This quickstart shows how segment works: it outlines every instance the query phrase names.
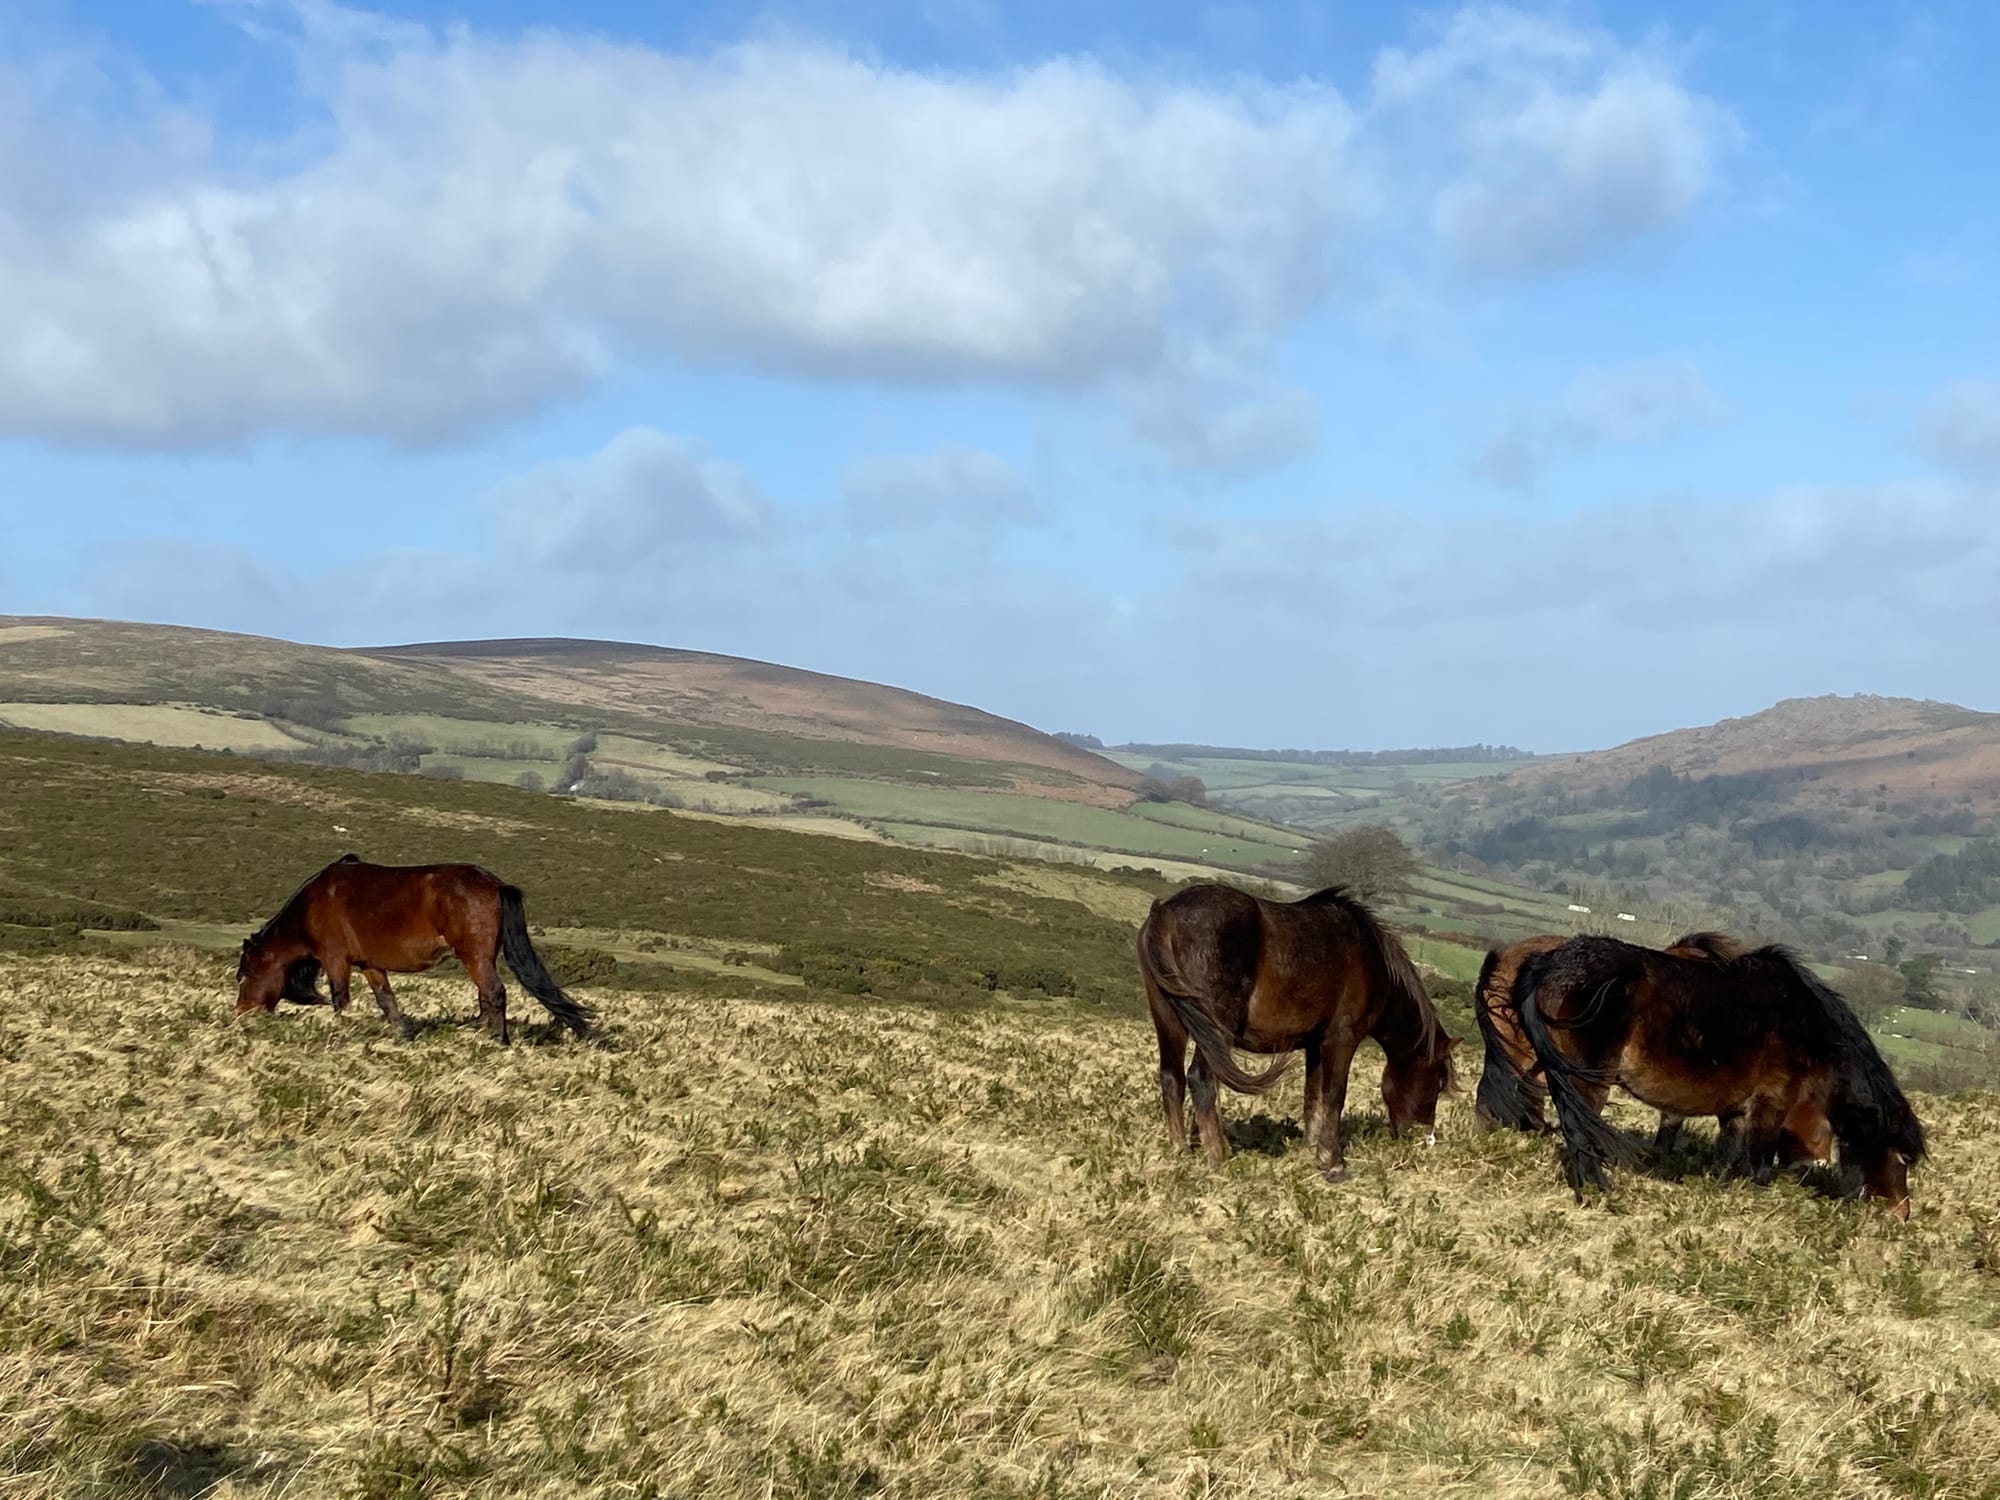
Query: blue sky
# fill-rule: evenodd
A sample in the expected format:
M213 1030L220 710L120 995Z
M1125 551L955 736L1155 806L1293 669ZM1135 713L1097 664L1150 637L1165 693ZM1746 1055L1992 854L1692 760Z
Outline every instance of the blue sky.
M1990 656L2000 634L2000 205L1989 160L2000 104L1980 64L2000 47L2000 18L1981 5L1002 5L982 0L785 5L172 3L26 3L0 22L0 611L158 619L345 645L488 635L575 634L701 647L874 679L1105 737L1355 747L1486 741L1571 749L1755 710L1788 695L1867 690L2000 707Z

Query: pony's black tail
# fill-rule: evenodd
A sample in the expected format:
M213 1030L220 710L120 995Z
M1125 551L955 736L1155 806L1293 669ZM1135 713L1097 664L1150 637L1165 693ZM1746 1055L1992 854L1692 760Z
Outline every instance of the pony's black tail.
M1181 974L1166 941L1150 914L1137 936L1137 953L1145 976L1167 1001L1213 1075L1230 1089L1250 1096L1265 1093L1275 1086L1291 1067L1292 1054L1282 1055L1259 1074L1246 1073L1234 1060L1231 1042Z
M502 885L500 892L501 908L501 948L508 964L524 988L540 1002L556 1020L578 1035L584 1035L594 1018L592 1011L566 994L549 973L532 946L526 924L523 893L512 885Z
M1607 1187L1606 1169L1611 1165L1635 1163L1639 1155L1633 1143L1606 1120L1581 1093L1580 1082L1602 1082L1602 1075L1565 1057L1557 1048L1535 992L1549 965L1550 955L1536 955L1523 965L1515 979L1513 999L1525 1031L1546 1079L1562 1134L1565 1178L1580 1203L1586 1186Z
M1490 989L1501 955L1499 950L1488 951L1473 989L1473 1009L1485 1052L1475 1098L1478 1111L1494 1124L1524 1131L1535 1128L1535 1109L1541 1090L1521 1073L1502 1041L1490 1010L1499 1002Z
M1830 1112L1830 1120L1845 1157L1851 1150L1864 1154L1884 1146L1897 1152L1907 1166L1923 1158L1927 1148L1925 1131L1872 1038L1843 997L1822 982L1795 954L1776 950L1818 1000L1832 1024L1841 1056Z

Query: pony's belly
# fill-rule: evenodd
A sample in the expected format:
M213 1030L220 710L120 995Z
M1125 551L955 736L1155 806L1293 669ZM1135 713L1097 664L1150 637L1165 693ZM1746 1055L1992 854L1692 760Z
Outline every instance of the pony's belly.
M440 940L433 939L425 942L376 945L367 958L357 961L363 966L393 973L413 973L425 971L452 955L451 947Z
M1693 1117L1722 1113L1739 1107L1754 1091L1754 1080L1737 1070L1684 1071L1678 1068L1664 1068L1641 1061L1637 1066L1629 1064L1620 1070L1619 1082L1643 1102L1655 1108Z
M1267 1055L1285 1053L1297 1050L1304 1045L1305 1036L1271 1032L1252 1027L1233 1043L1237 1050L1248 1053Z

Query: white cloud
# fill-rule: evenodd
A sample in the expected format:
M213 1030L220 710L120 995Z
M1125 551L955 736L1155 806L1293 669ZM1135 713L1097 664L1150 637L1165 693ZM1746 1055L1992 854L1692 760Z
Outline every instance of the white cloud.
M1170 333L1267 339L1322 295L1327 255L1347 219L1347 109L1329 89L1145 84L1072 60L989 76L925 75L801 41L760 42L693 57L541 31L510 40L367 26L347 12L313 8L302 73L330 116L327 148L292 170L258 175L178 170L149 185L43 219L0 245L0 427L47 436L154 443L221 441L272 426L432 435L527 408L623 357L674 354L811 377L910 381L983 379L1074 384L1152 365Z
M554 463L498 486L488 500L505 554L545 568L589 574L615 574L687 562L697 550L705 553L718 544L768 538L776 527L776 512L744 472L732 464L705 456L696 446L648 427L626 429L588 459Z
M2000 381L1965 379L1949 385L1931 401L1919 419L1916 432L1916 444L1927 457L1945 469L1978 478L2000 478Z
M1075 58L985 73L930 73L786 36L690 55L550 30L503 36L428 29L304 0L232 11L291 48L306 131L286 141L211 141L203 122L117 70L38 70L0 103L0 431L62 442L182 447L236 442L272 430L357 433L428 442L517 416L631 361L688 360L815 380L1012 383L1091 392L1178 378L1220 360L1265 387L1276 341L1329 298L1339 275L1405 256L1381 237L1437 233L1466 264L1533 272L1613 249L1686 211L1710 179L1718 116L1665 70L1597 35L1492 9L1465 13L1428 50L1384 55L1362 115L1326 85L1148 79ZM1307 424L1297 395L1242 399L1167 456L1182 467L1240 470L1302 445ZM1383 208L1405 199L1432 205L1412 226Z
M1530 487L1544 467L1563 456L1614 445L1654 444L1725 419L1728 410L1690 360L1667 359L1600 368L1583 373L1555 399L1519 412L1473 457L1472 472L1492 483L1513 489Z
M981 530L1035 523L1043 514L1029 483L1011 464L988 450L949 444L925 453L873 457L854 464L843 479L843 490L851 520L862 533L914 531L946 523Z
M1385 51L1375 67L1373 109L1391 127L1431 141L1445 179L1430 194L1430 222L1452 259L1468 270L1509 275L1555 272L1613 251L1680 220L1712 183L1720 153L1737 132L1728 114L1678 81L1666 59L1628 50L1607 35L1502 7L1474 6L1452 16L1428 48Z
M1255 379L1172 374L1137 385L1124 397L1131 431L1170 468L1188 474L1243 475L1279 468L1312 449L1318 437L1318 407L1310 392Z

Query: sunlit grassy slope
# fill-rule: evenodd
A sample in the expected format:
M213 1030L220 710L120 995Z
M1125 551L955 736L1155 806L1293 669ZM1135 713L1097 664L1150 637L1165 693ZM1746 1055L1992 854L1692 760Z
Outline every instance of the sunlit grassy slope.
M1609 1208L1572 1205L1544 1140L1470 1135L1463 1100L1447 1102L1436 1147L1386 1136L1363 1054L1351 1108L1353 1181L1329 1188L1289 1141L1295 1081L1262 1110L1228 1104L1240 1151L1223 1172L1165 1151L1139 1007L1095 1015L1053 1002L969 1008L593 988L607 1021L605 1046L557 1042L531 1027L504 1053L470 1029L463 984L406 982L406 1005L437 1024L403 1047L375 1017L295 1010L243 1024L230 1019L226 964L173 948L114 959L70 955L0 960L0 1493L74 1496L1325 1496L1925 1496L1994 1494L1999 1467L2000 1110L1989 1096L1920 1100L1937 1142L1909 1225L1804 1188L1633 1179Z
M2000 1494L2000 1103L1986 1094L1918 1098L1935 1140L1907 1227L1811 1183L1762 1189L1707 1181L1702 1128L1662 1180L1633 1175L1607 1205L1572 1205L1547 1140L1471 1135L1464 1096L1446 1100L1436 1147L1387 1137L1366 1048L1350 1090L1351 1182L1327 1186L1296 1148L1297 1080L1260 1104L1226 1103L1239 1153L1223 1172L1166 1152L1130 938L1162 880L817 837L470 785L0 734L0 1495L101 1496L1318 1496L1323 1495L1930 1496ZM451 973L398 984L424 1034L402 1047L367 1009L231 1016L230 947L306 873L348 847L383 860L477 859L522 884L549 961L606 1019L601 1045L556 1041L517 990L521 1045L502 1052L470 1028L471 988ZM1419 961L1464 980L1477 953L1413 935ZM1446 999L1448 1025L1470 1038L1463 1003Z

